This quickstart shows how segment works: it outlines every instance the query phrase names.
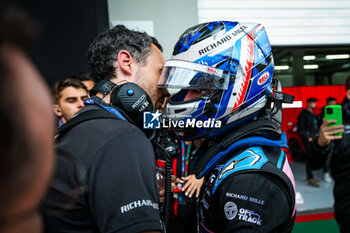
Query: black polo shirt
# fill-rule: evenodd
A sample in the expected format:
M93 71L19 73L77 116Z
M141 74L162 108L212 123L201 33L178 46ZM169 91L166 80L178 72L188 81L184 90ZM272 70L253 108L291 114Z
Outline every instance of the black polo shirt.
M56 173L48 195L44 203L44 209L43 213L47 232L83 233L112 232L138 232L156 230L161 231L159 207L159 200L155 176L155 162L154 151L150 142L140 129L125 121L113 119L95 119L80 123L67 132L58 142L57 147L67 152L73 156L79 166L74 165L68 160L58 156ZM72 204L62 205L62 199L73 199L75 189L78 185L77 176L77 169L85 170L86 176L84 183L87 191ZM101 110L100 106L90 105L85 107L82 111L97 109ZM56 213L54 209L64 207L65 211Z

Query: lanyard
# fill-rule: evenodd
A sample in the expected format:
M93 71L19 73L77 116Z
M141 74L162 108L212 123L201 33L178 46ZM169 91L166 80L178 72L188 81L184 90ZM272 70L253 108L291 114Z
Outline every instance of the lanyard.
M191 142L185 142L181 140L181 149L182 161L181 159L182 164L181 168L182 174L181 172L182 177L186 177L188 174L188 168L189 158L191 147ZM187 152L186 150L187 147Z
M109 107L110 106L105 106L97 101L93 98L91 98L87 99L84 103L86 105L93 105L95 104L99 106L109 112L113 114L119 118L125 121L128 121L117 109L111 106Z

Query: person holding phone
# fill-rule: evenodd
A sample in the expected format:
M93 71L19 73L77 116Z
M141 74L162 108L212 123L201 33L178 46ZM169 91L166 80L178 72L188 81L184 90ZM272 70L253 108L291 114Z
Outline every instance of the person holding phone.
M337 120L332 119L326 120L324 119L319 131L319 136L312 147L310 159L311 163L310 164L312 169L317 169L323 166L327 158L328 153L333 152L330 162L331 174L335 182L334 189L334 200L335 218L338 224L341 233L350 233L350 184L350 116L350 75L346 81L345 85L346 89L346 96L342 104L342 118L343 124L337 124Z

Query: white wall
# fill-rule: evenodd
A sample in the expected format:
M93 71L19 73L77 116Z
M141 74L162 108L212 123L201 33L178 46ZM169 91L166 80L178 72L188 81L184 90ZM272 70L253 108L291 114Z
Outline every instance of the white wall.
M198 24L197 0L108 0L109 16L110 22L115 21L153 21L154 29L154 35L162 45L164 50L163 51L165 59L169 59L171 55L174 46L180 35L188 28L197 24Z
M255 22L263 24L265 27L270 41L273 46L321 45L338 45L336 44L348 45L350 40L350 0L249 0L198 0L199 16L199 22L206 22L220 19L225 20L243 22Z

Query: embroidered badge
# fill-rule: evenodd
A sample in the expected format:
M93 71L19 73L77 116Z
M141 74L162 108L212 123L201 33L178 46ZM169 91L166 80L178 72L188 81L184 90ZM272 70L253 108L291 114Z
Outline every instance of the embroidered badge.
M237 205L233 202L227 202L224 207L224 211L225 215L228 220L232 220L237 216L238 210Z

